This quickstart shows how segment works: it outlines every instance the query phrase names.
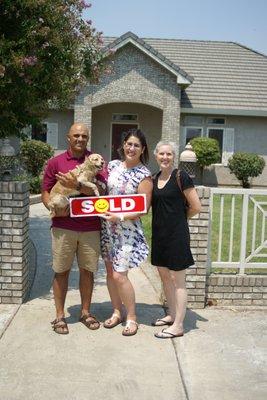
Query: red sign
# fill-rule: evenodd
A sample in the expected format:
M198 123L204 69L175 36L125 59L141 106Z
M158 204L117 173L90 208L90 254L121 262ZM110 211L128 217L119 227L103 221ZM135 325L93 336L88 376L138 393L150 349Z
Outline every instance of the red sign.
M146 196L143 194L135 194L131 195L109 196L89 197L70 198L70 217L83 217L100 215L107 212L131 214L136 213L146 213Z

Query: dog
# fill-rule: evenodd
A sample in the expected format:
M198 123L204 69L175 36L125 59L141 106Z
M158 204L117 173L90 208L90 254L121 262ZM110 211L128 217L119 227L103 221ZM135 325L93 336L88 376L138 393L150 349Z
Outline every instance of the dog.
M95 196L99 196L99 192L97 187L95 183L96 181L95 177L98 172L103 169L105 162L101 155L94 153L87 157L83 163L67 173L67 176L73 177L73 176L77 177L77 181L86 187L91 188L94 192ZM48 205L50 210L51 217L56 216L56 209L64 209L69 203L69 197L80 194L80 193L77 189L69 188L65 187L58 181L53 187L50 192L50 196Z

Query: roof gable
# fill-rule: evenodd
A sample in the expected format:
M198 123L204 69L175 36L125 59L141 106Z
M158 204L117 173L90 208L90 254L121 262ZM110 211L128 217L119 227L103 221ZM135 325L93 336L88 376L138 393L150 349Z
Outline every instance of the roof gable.
M124 46L130 43L158 63L164 68L166 69L177 77L177 83L181 85L186 86L190 85L193 81L193 77L189 75L182 69L176 64L175 64L166 57L143 40L131 32L127 32L107 45L103 50L107 52L111 50L115 51Z

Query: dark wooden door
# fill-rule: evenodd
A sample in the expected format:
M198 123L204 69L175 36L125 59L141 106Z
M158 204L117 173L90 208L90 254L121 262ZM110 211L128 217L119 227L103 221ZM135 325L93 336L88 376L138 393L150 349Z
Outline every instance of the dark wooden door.
M112 124L112 150L111 159L118 159L119 155L117 151L119 147L120 147L124 136L126 132L130 129L134 129L138 128L138 124Z

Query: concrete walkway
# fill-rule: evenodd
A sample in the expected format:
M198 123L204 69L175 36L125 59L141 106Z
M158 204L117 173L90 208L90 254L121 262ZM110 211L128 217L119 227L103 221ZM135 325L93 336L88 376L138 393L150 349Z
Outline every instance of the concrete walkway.
M51 330L49 322L54 318L54 306L51 291L52 272L50 268L51 256L49 225L50 223L47 212L41 204L31 205L30 235L36 247L38 258L38 266L29 301L20 307L0 305L0 336L2 327L2 336L0 342L0 400L82 400L96 398L100 400L136 400L182 400L186 399L195 400L264 400L267 394L266 377L266 313L262 311L251 311L207 309L194 311L188 310L185 323L186 335L182 338L171 340L159 340L152 336L157 329L150 326L151 320L165 313L158 303L158 297L141 269L131 271L130 275L136 290L138 320L141 328L136 336L127 338L121 335L122 326L109 330L102 327L96 331L90 331L77 321L79 317L78 271L76 266L72 271L66 305L67 309L70 334L65 336L57 335ZM102 322L110 313L111 309L105 282L105 270L100 262L93 298L92 310Z

